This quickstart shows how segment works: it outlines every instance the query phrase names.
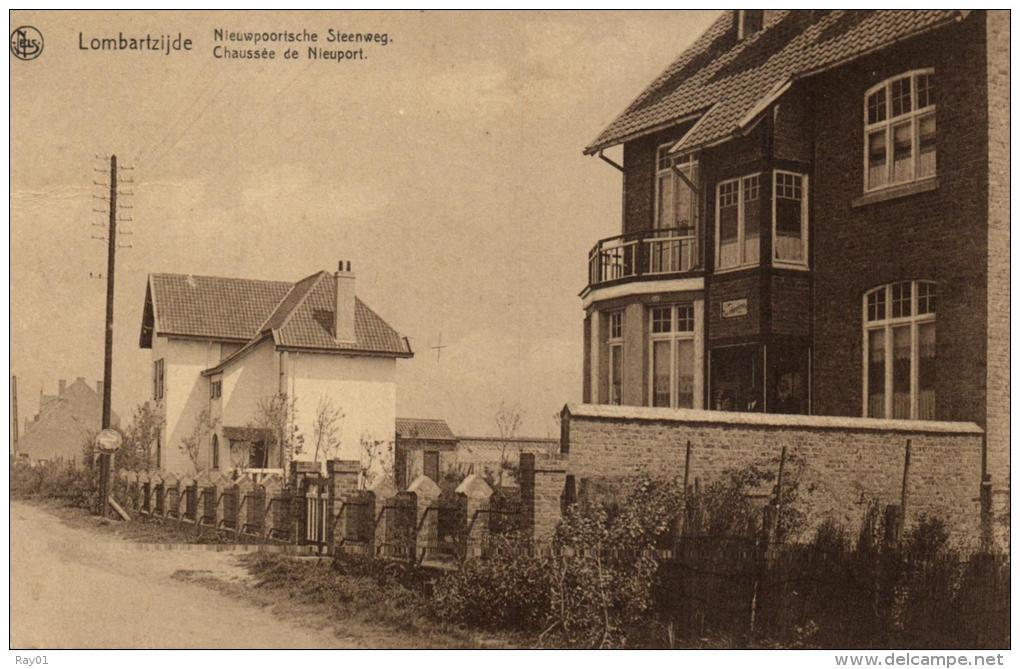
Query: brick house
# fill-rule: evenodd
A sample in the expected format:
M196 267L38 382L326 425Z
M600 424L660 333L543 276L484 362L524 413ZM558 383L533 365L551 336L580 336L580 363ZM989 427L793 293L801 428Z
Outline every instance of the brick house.
M321 403L327 401L343 415L335 424L338 441L332 453L319 453L320 463L327 458L362 460L362 444L372 441L393 448L396 401L396 359L413 357L409 343L355 295L355 278L347 262L337 273L319 271L295 283L175 274L152 274L148 278L139 346L152 350L152 399L165 422L155 448L158 467L183 474L191 470L239 468L282 469L290 459L314 460L315 422ZM273 445L256 417L270 401L286 396L286 429L304 436L304 448L292 457ZM195 461L181 448L182 440L191 438L205 415L208 426Z
M588 284L580 294L585 312L583 398L586 403L778 413L975 422L986 430L981 469L1008 498L1009 477L1009 61L1009 13L988 11L806 11L728 10L585 149L623 172L623 233L597 241L589 255ZM622 145L622 166L602 152Z

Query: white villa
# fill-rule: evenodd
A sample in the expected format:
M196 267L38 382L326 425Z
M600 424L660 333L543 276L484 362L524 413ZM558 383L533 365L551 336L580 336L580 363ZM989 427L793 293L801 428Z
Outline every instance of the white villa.
M208 469L285 468L290 459L325 461L326 453L315 454L315 420L325 401L344 416L335 422L335 447L327 457L362 460L362 442L393 445L396 413L396 359L414 356L408 342L357 297L350 263L341 262L337 273L317 272L295 283L175 274L150 274L147 285L139 346L152 350L152 398L165 421L154 449L159 469L182 473ZM301 435L305 444L296 454L278 447L264 427L266 410L274 402L284 407L285 435ZM198 445L187 450L185 443Z

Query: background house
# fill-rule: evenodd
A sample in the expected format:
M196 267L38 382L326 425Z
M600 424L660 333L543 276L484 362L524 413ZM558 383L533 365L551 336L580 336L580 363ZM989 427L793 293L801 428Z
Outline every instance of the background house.
M148 280L140 346L152 349L153 397L166 422L157 450L161 468L177 471L212 468L284 468L291 459L315 459L316 419L327 406L334 415L318 459L323 462L329 458L362 459L364 442L393 448L396 401L395 360L413 356L408 343L355 295L355 279L349 264L342 264L337 273L318 272L295 283L172 274L152 274ZM200 446L193 455L180 447L199 436ZM278 428L287 438L283 449L269 435ZM269 420L269 413L276 413L280 422Z
M515 471L522 453L551 454L557 451L560 440L554 439L521 437L455 436L445 420L433 419L398 418L396 422L396 442L394 476L398 487L404 488L422 474L439 483L449 475L459 481L470 474L475 474L491 480L499 480L499 471L509 466L509 471ZM504 485L517 485L515 477L504 475Z
M88 436L96 433L101 429L102 407L102 383L98 381L96 391L88 385L83 377L79 377L68 386L64 379L59 380L57 395L48 395L40 391L40 407L38 413L26 422L24 432L20 435L18 443L19 456L32 461L61 459L67 462L82 463L82 448ZM111 412L111 422L115 427L119 425L119 417Z

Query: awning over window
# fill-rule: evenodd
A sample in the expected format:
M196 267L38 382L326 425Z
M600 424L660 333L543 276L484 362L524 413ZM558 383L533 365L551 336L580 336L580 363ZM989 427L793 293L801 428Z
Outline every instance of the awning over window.
M223 437L232 442L240 442L253 443L270 441L271 437L271 431L265 428L237 427L223 426Z

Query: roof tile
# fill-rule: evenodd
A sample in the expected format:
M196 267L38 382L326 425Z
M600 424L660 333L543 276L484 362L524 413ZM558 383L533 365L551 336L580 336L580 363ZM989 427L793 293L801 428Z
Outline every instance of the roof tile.
M584 150L591 153L655 130L683 117L711 110L675 149L692 149L724 139L737 129L739 122L775 85L855 58L904 38L924 32L966 15L957 10L937 10L799 11L778 12L760 33L738 42L734 36L732 11L726 11L618 117Z

